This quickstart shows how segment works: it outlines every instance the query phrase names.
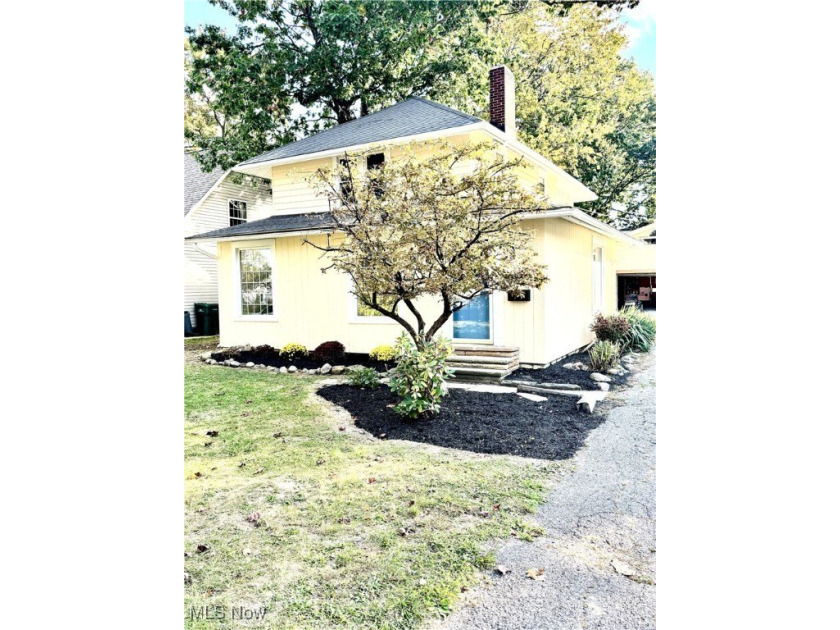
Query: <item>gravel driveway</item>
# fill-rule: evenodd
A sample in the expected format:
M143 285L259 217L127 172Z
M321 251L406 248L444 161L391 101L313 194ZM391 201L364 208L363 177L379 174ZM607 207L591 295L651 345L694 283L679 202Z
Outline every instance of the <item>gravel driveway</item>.
M498 551L498 563L512 570L506 576L490 575L487 586L468 592L456 612L434 627L447 630L474 629L635 629L655 628L655 350L643 358L627 389L611 395L607 420L590 434L587 446L573 460L577 468L559 482L537 514L537 520L545 528L545 535L533 543L510 540ZM537 581L525 577L527 569L545 568L544 579Z

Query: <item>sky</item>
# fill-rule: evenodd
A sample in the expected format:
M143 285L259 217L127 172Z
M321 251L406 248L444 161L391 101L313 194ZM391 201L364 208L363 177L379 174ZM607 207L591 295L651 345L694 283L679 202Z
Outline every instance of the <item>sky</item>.
M629 36L630 44L625 53L625 57L634 58L639 67L650 72L655 75L656 57L656 8L657 0L641 0L638 6L634 9L622 12L621 21L625 23L625 33ZM205 0L184 0L184 12L185 26L197 26L201 24L213 24L233 29L236 25L236 20L222 9L211 5Z

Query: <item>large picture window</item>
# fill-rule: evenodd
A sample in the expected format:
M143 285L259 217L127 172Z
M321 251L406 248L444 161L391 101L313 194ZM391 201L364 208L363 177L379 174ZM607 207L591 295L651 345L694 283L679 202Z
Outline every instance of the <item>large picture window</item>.
M273 294L272 277L273 273L272 252L270 248L244 249L239 251L240 293L241 315L273 315Z

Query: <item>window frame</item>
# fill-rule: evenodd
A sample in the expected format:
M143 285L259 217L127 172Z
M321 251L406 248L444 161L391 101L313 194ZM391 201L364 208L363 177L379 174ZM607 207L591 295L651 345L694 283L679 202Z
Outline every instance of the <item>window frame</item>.
M240 244L234 244L232 248L234 308L234 321L247 322L279 322L278 311L277 262L275 244L274 240L259 240ZM242 296L240 252L244 250L268 250L270 254L272 291L272 314L242 314Z
M228 201L228 226L232 227L236 225L240 225L248 222L247 215L248 212L247 207L247 201L241 199L229 198ZM232 215L232 209L231 204L238 203L243 204L244 216L242 219L238 218L234 219ZM234 224L230 222L234 220L240 221L242 222Z

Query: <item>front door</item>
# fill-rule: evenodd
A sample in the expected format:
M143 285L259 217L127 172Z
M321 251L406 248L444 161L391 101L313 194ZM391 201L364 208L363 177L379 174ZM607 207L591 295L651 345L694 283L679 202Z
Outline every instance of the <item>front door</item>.
M471 300L453 315L453 338L457 340L491 342L492 338L491 327L491 306L490 293L482 293Z

